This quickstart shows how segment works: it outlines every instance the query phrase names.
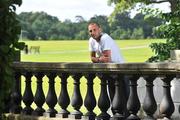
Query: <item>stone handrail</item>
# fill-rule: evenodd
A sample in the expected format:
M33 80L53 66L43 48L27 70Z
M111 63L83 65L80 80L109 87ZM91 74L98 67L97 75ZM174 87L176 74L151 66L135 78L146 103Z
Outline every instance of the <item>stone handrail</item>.
M156 78L160 76L163 83L163 93L164 93L160 107L161 117L164 118L170 119L174 111L174 105L171 96L170 89L171 85L170 84L173 79L179 75L180 69L180 63L171 63L167 62L157 63L125 63L121 64L109 63L81 63L75 62L71 63L61 62L56 63L40 62L14 62L13 67L15 71L15 77L16 83L12 95L13 106L9 109L11 113L21 113L27 115L57 117L59 116L63 118L72 117L72 115L74 119L78 119L82 118L87 119L94 120L95 118L103 120L114 119L122 120L126 117L129 119L140 119L141 117L137 115L141 105L137 93L137 82L140 77L143 77L146 82L146 95L144 99L143 106L144 111L147 119L152 119L156 118L153 115L157 109L157 104L154 98L153 89L153 82ZM96 115L93 110L96 105L96 99L94 95L93 80L96 76L100 78L101 84L100 83L101 90L100 95L98 99L98 106L101 111L100 115ZM115 74L115 94L111 103L106 90L107 80L107 76ZM119 98L125 98L122 86L122 76L128 76L130 92L129 96L127 101ZM79 87L80 87L80 80L83 75L87 80L87 91L86 96L83 102L82 98ZM67 79L70 75L74 80L74 86L73 95L71 101L67 92ZM57 75L61 78L61 92L57 99L55 91L54 84L54 80ZM42 88L42 79L45 74L49 79L49 88L47 96L44 95ZM23 97L22 97L19 83L21 75L25 76L26 80L26 85ZM32 94L31 83L31 77L34 75L37 79L37 88L35 96ZM83 103L89 112L83 113L79 110ZM74 112L69 112L66 107L71 103L74 109ZM58 103L62 109L59 113L53 107ZM106 112L111 105L114 112L110 117L110 114ZM48 104L49 108L46 112L42 106L45 102ZM31 105L34 101L38 107L34 111L31 107ZM21 104L21 99L25 103L26 107L22 109ZM124 110L125 112L127 108L129 116L124 116Z
M151 74L155 72L157 73L155 74L165 74L163 73L169 74L173 74L176 72L180 72L180 64L178 63L168 63L170 62L164 63L125 63L121 64L109 63L82 63L74 62L70 63L62 62L55 63L41 62L14 62L13 66L14 66L15 69L23 71L23 70L28 71L54 71L59 72L57 71L64 72L84 72L82 73L91 72L104 72L109 73L109 72L128 73L137 74L141 73L146 74Z

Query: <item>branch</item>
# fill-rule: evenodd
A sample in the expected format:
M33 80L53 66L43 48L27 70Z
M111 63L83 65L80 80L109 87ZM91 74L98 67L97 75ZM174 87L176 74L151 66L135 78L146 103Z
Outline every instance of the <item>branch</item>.
M147 2L151 4L154 3L159 4L160 3L169 2L169 0L158 0L160 1L155 0L151 0Z

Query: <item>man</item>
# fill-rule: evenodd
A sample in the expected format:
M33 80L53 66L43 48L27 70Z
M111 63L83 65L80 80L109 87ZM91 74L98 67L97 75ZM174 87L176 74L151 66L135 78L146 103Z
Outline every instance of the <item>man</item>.
M89 33L91 37L89 40L89 48L91 57L91 61L95 63L105 63L109 62L114 63L123 63L124 61L120 51L114 40L107 34L106 33L102 33L102 31L100 27L97 23L90 23L88 27Z
M124 61L123 57L122 56L119 48L113 39L107 34L102 32L100 25L96 23L90 23L88 26L88 30L91 37L90 36L89 43L89 48L91 60L94 63L123 63ZM109 93L111 101L112 101L114 96L115 90L114 81L113 77L109 77L108 80L108 85ZM123 83L124 89L126 92L126 101L129 93L128 80L125 80Z

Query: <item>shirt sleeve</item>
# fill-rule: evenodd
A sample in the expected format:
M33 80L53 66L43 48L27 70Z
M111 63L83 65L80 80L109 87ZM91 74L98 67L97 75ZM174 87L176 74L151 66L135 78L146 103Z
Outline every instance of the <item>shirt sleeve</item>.
M101 47L102 51L107 50L111 50L111 39L110 41L111 37L107 36L104 37L103 36L101 41L102 49Z
M92 51L90 52L95 51L94 44L93 40L90 38L89 41L89 51Z

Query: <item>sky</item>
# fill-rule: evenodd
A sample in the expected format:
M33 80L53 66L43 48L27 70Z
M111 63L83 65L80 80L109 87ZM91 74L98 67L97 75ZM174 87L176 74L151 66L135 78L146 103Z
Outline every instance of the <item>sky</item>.
M26 12L28 12L33 11L31 12L43 11L53 16L57 16L61 21L65 21L63 20L68 19L74 20L75 18L75 16L79 15L83 17L86 20L88 20L95 15L105 15L109 16L112 12L113 10L113 6L108 6L107 4L107 0L23 0L23 4L19 7L17 7L17 11L16 11L18 14L23 11Z
M19 7L18 6L16 11L18 14L22 12L38 12L43 11L50 15L55 16L59 18L59 20L64 21L65 19L69 19L73 21L75 21L75 16L79 15L83 17L85 20L89 20L92 17L96 15L104 15L108 16L112 13L114 8L112 4L112 6L108 6L107 4L107 0L23 0L23 4ZM160 8L163 10L167 11L168 9L168 5L164 4L163 5L156 6Z

